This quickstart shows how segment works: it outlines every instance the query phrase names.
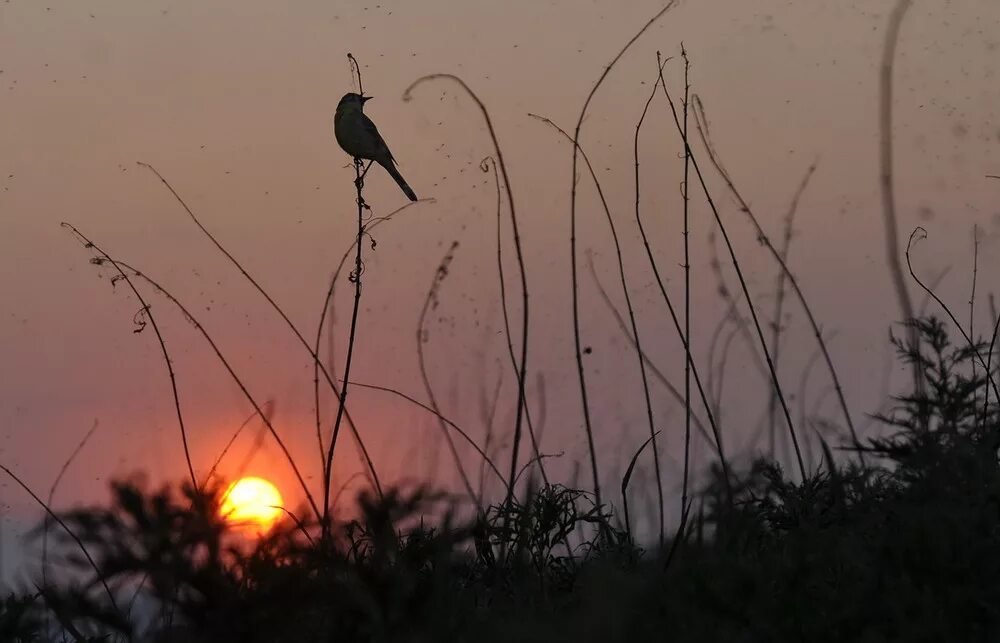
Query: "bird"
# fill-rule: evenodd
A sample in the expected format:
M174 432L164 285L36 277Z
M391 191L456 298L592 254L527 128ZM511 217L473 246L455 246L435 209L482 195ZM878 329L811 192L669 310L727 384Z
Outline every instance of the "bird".
M396 182L410 201L417 201L417 196L398 171L395 165L395 160L387 145L373 122L363 112L363 104L373 97L348 92L341 99L337 107L334 118L334 131L337 142L343 150L356 159L372 160L382 166Z

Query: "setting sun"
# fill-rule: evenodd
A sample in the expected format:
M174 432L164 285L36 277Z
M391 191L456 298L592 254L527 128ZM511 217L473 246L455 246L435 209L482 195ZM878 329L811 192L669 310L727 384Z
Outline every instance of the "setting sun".
M282 514L283 499L279 491L270 481L257 477L244 477L230 485L223 496L220 513L231 525L241 527L255 527L261 531L267 531Z

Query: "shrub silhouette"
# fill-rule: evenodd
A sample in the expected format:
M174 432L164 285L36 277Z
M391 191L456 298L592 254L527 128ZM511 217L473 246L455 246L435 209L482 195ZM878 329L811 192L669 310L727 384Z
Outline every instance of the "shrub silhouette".
M232 532L218 514L218 489L195 491L189 486L148 490L140 479L114 482L110 506L74 509L60 516L93 556L101 573L97 574L65 533L57 535L55 551L65 571L59 581L0 603L0 634L5 641L446 641L450 640L589 641L675 640L778 641L995 640L1000 633L1000 488L997 404L984 402L990 381L982 369L973 370L974 348L951 345L942 322L932 318L911 322L923 341L917 350L892 337L902 360L918 365L926 381L921 391L896 398L896 409L879 417L890 433L842 450L864 450L870 457L863 468L854 457L839 466L824 443L825 464L800 483L787 479L778 464L759 459L729 481L736 501L729 505L720 468L711 470L668 569L662 569L666 551L643 551L612 524L612 512L587 493L552 483L484 510L469 521L455 518L450 497L424 489L389 489L382 499L363 493L357 499L357 517L333 525L325 538L319 525L285 520L254 543ZM101 588L105 582L115 598L114 605Z

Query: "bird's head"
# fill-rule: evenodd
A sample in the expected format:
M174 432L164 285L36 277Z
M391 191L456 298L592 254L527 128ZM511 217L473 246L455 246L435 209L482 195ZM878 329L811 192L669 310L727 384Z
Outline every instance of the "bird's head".
M365 96L355 93L346 93L341 99L338 105L338 110L353 109L362 110L364 103L372 98L371 96Z

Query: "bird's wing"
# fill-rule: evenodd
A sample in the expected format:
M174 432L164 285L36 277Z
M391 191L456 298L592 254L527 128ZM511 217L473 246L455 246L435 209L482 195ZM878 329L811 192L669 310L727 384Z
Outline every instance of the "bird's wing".
M363 113L361 113L361 125L367 132L371 134L376 144L380 151L384 150L384 151L392 162L396 162L383 138L378 131L374 122Z

